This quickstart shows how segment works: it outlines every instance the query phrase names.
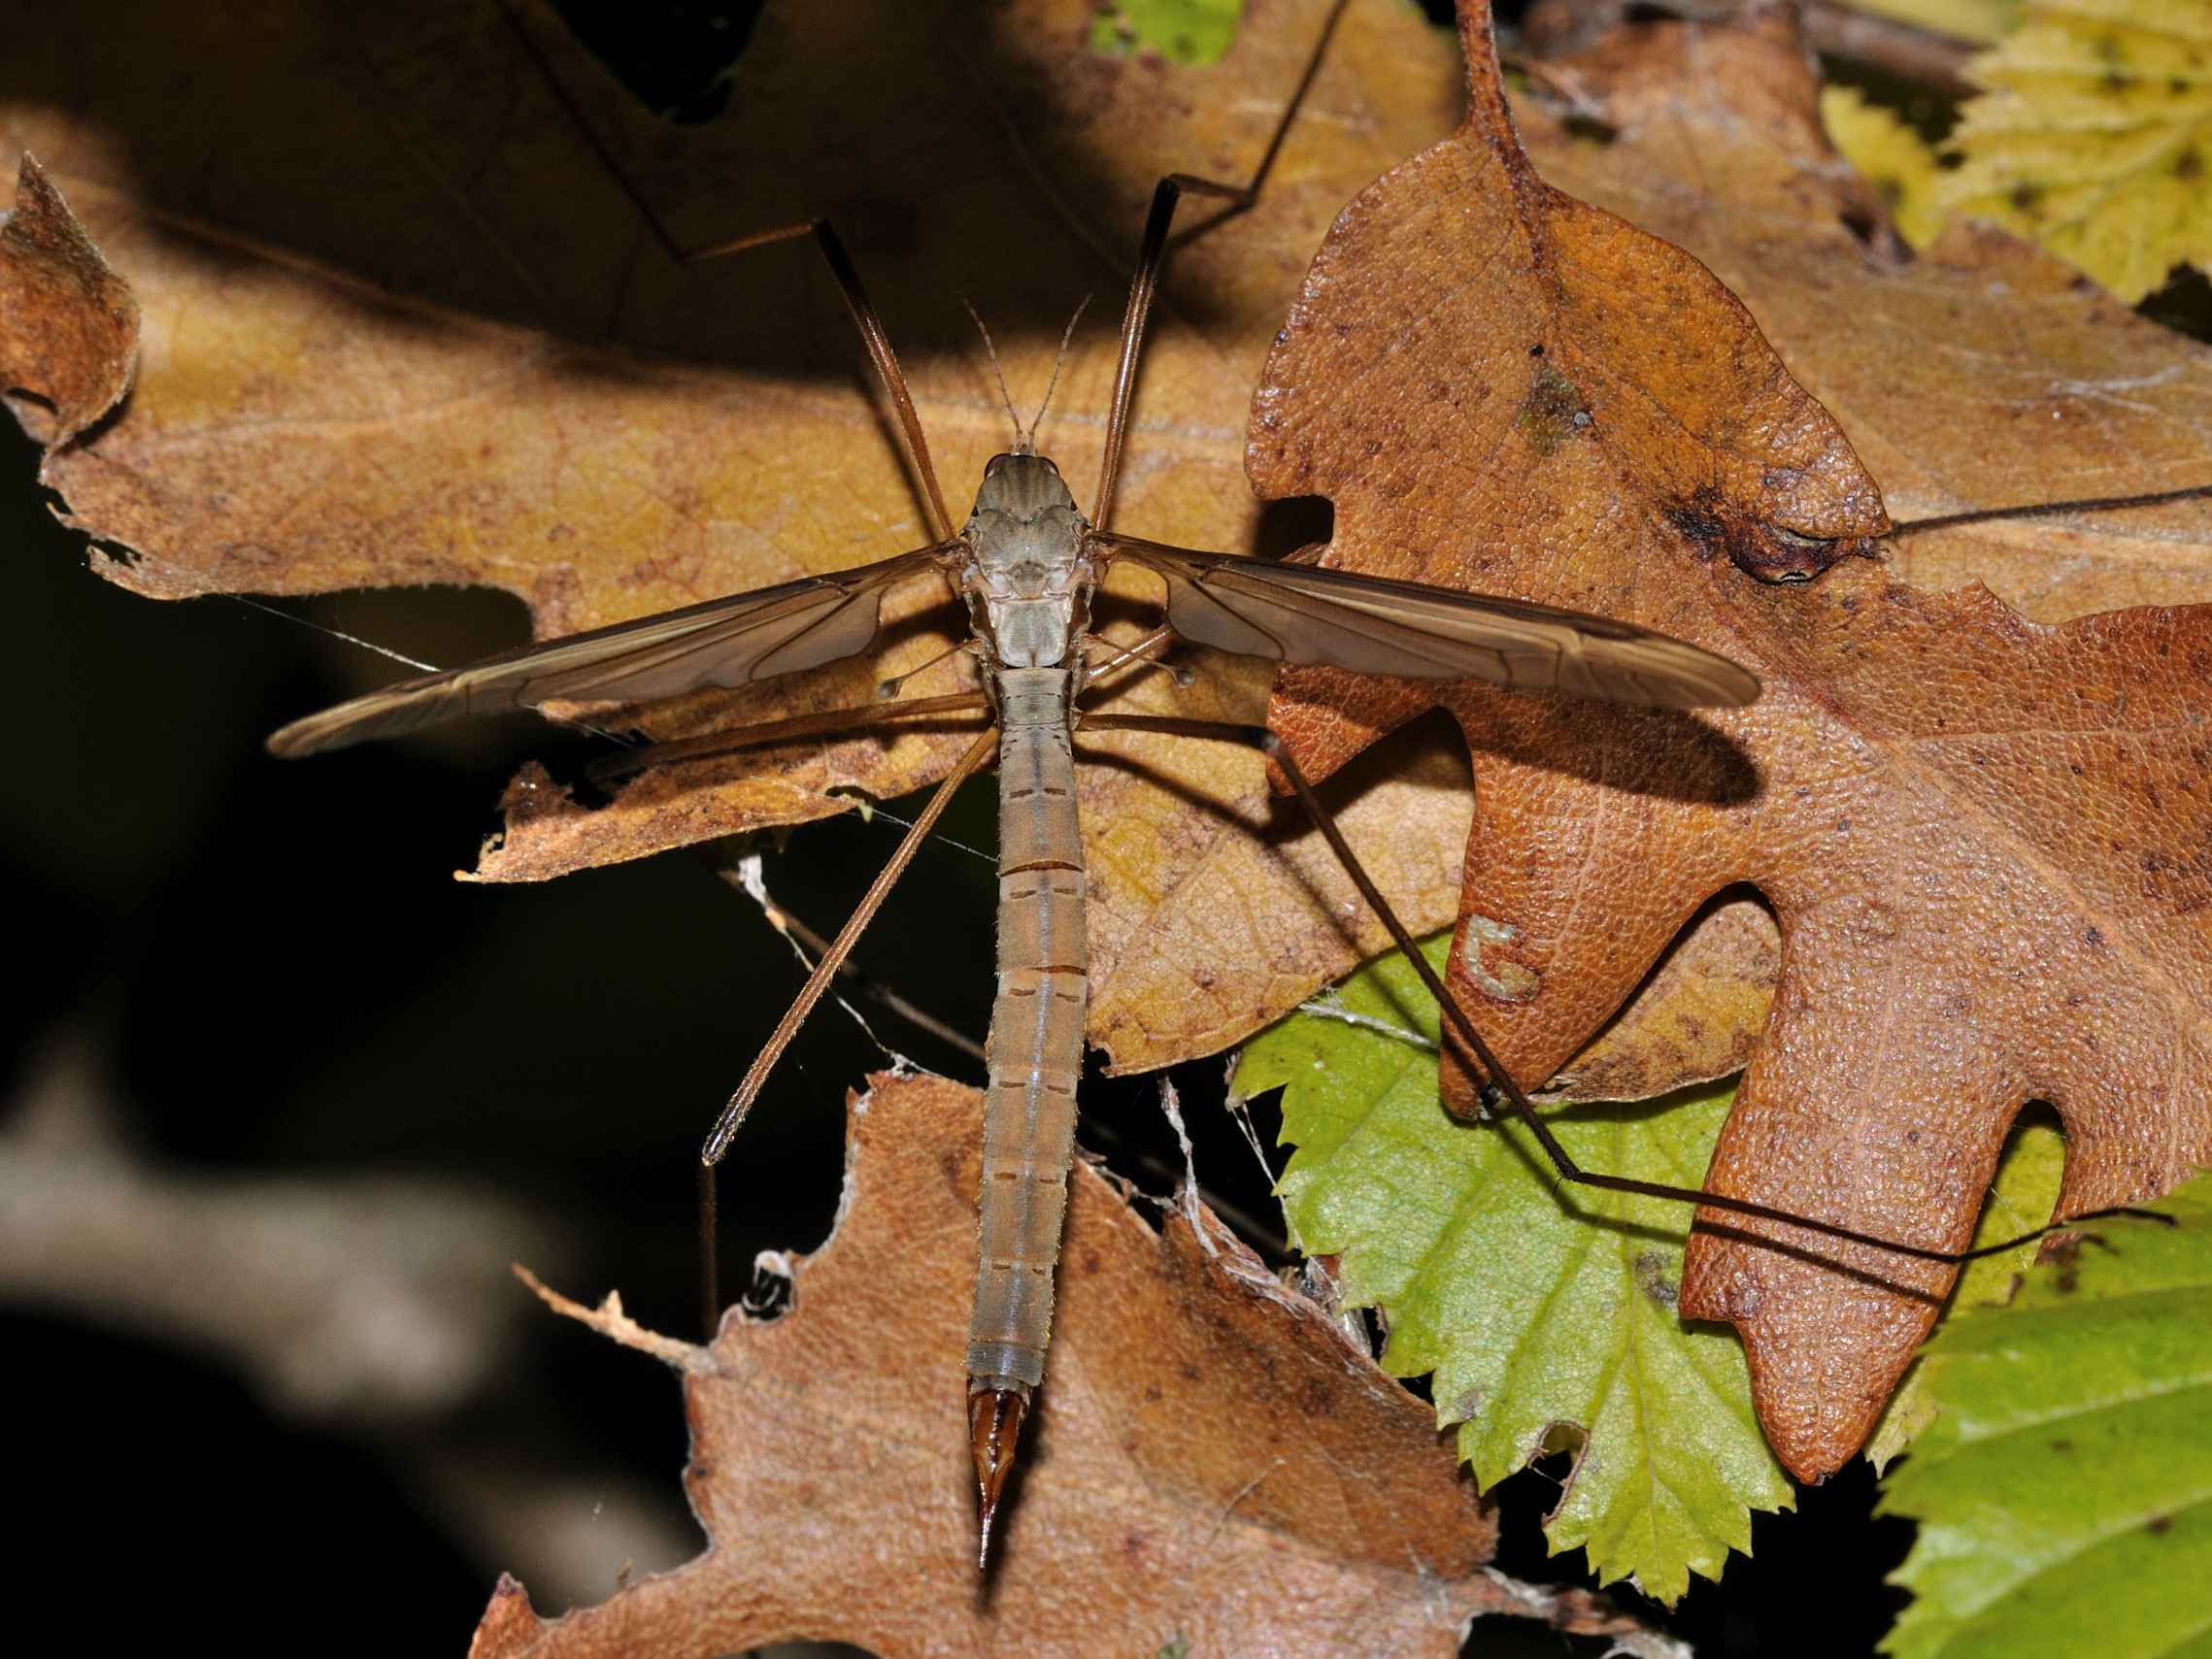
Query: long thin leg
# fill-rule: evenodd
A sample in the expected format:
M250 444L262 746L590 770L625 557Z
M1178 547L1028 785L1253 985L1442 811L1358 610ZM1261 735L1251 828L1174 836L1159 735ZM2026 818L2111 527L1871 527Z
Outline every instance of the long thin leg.
M1243 205L1247 189L1171 174L1157 184L1145 227L1120 336L1115 382L1099 481L1094 495L1093 523L1101 532L1110 525L1143 334L1164 260L1168 236L1179 200L1184 190L1213 195Z
M1164 666L1162 660L1151 653L1176 641L1177 637L1172 629L1162 625L1124 647L1116 648L1107 660L1095 666L1087 666L1085 687L1087 691L1097 686L1102 678L1129 667L1148 668ZM1097 643L1109 646L1113 643L1097 636Z
M937 539L948 540L955 534L955 523L947 508L911 392L885 327L866 295L855 266L827 219L818 218L799 223L751 233L680 255L687 262L698 262L784 241L812 235L825 258L865 343L878 377L897 415L909 460L922 486Z
M907 382L881 321L867 296L856 270L828 221L821 218L751 233L694 249L686 249L675 240L651 204L625 175L532 34L511 8L503 7L512 28L583 138L670 256L680 263L694 263L783 241L812 235L826 259L867 347L877 374L897 414L910 465L922 482L936 540L950 540L955 527L946 506Z
M996 747L996 728L985 731L941 783L812 973L716 1121L702 1148L702 1284L710 1338L720 1317L712 1230L715 1202L713 1169L720 1162L773 1068L842 966L855 944L944 812L957 786L978 771Z
M1164 261L1176 208L1183 192L1206 195L1230 204L1222 217L1245 211L1254 204L1280 152L1290 127L1314 82L1347 0L1336 0L1320 33L1300 78L1250 181L1240 186L1178 172L1162 179L1157 184L1146 224L1120 336L1115 383L1099 483L1093 499L1093 524L1103 533L1110 525L1137 365L1144 330Z
M2154 493L2021 505L1961 513L1894 524L1888 534L1895 537L1987 521L2123 511L2212 496L2212 483Z
M708 733L698 737L631 748L594 760L585 771L593 781L606 781L661 766L877 724L897 725L917 716L987 710L988 697L980 692L965 692L827 711Z
M1280 740L1264 727L1138 714L1086 715L1082 728L1157 731L1257 747L1278 767L1343 868L1439 1007L1448 1027L1486 1076L1485 1105L1494 1110L1501 1101L1532 1133L1564 1180L1604 1190L1686 1203L1806 1229L1828 1237L1930 1261L1954 1264L2003 1252L2087 1219L2119 1214L2143 1215L2150 1213L2125 1206L2086 1212L1994 1244L1962 1250L1947 1250L1902 1243L1742 1199L1583 1169L1558 1141L1513 1077L1496 1058L1358 860L1334 820Z

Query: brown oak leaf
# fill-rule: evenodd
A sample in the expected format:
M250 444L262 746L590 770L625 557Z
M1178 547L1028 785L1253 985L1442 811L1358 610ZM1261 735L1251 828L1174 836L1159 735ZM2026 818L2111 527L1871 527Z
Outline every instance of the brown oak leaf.
M2200 344L2139 315L2061 261L1994 227L1960 221L1931 250L1913 258L1896 239L1876 194L1830 148L1819 118L1819 80L1786 8L1767 7L1735 28L1668 23L1623 30L1555 68L1576 104L1538 96L1516 106L1520 136L1546 181L1695 254L1746 306L1795 380L1835 416L1899 521L2023 504L2203 487L2212 476L2212 357ZM2050 622L2127 606L2212 601L2212 502L2200 499L2117 513L1983 522L1898 539L1888 553L1897 580L1935 590L1980 581L2027 617Z
M1747 29L1660 24L1623 30L1587 55L1563 60L1515 111L1522 138L1546 181L1693 251L1737 293L1792 374L1830 411L1901 519L2060 498L2155 492L2212 481L2212 352L2129 312L2029 245L1992 229L1961 230L1918 261L1894 256L1878 201L1830 149L1818 121L1819 79L1782 12L1769 10ZM2212 504L2199 501L2058 519L1995 521L1899 539L1886 552L1897 580L1935 589L1980 581L2034 620L2055 621L2128 605L2212 600ZM1743 1067L1767 1017L1781 949L1772 918L1756 901L1738 898L1712 911L1665 958L1657 980L1553 1079L1549 1092L1574 1099L1638 1099ZM1203 1050L1224 1022L1192 1018L1192 1030L1145 1021L1138 1011L1229 1005L1287 1006L1280 959L1259 948L1208 961L1195 986L1186 938L1222 939L1221 917L1262 901L1237 851L1226 845L1179 866L1151 917L1150 947L1122 958L1094 1001L1094 1030L1123 1065L1158 1064Z
M1485 1613L1547 1618L1563 1629L1628 1636L1638 1628L1592 1596L1525 1586L1487 1570L1494 1523L1423 1407L1347 1342L1321 1306L1280 1282L1201 1205L1166 1206L1156 1228L1088 1164L1074 1172L1052 1367L989 1581L978 1584L961 1376L983 1097L944 1080L884 1075L849 1103L848 1199L829 1243L791 1263L791 1307L772 1320L732 1310L711 1348L654 1336L626 1319L615 1298L593 1312L540 1290L555 1307L681 1372L692 1443L686 1488L709 1543L689 1565L620 1588L603 1605L544 1622L512 1579L495 1592L471 1653L478 1659L640 1653L712 1656L797 1636L851 1642L881 1655L1161 1653L1181 1640L1190 1652L1456 1654L1468 1621Z
M51 454L115 407L129 388L137 362L138 310L128 285L106 261L74 216L45 170L26 153L19 167L15 210L0 219L0 395Z
M1689 255L1543 183L1513 137L1481 6L1465 7L1471 113L1459 135L1394 170L1353 204L1323 246L1257 400L1251 467L1264 493L1325 492L1339 509L1330 559L1346 567L1607 611L1727 652L1761 675L1765 695L1742 713L1682 717L1300 671L1282 679L1271 716L1311 768L1328 773L1383 731L1440 702L1467 733L1479 777L1452 982L1517 1072L1543 1078L1620 1005L1708 895L1748 880L1773 905L1783 944L1775 1006L1708 1177L1708 1188L1939 1250L1966 1244L2012 1115L2032 1096L2057 1105L2069 1138L2062 1209L2069 1212L2161 1192L2212 1154L2212 839L2211 609L2140 610L2038 626L1980 589L1930 595L1862 555L1885 523L1878 494L1831 417L1789 378L1740 303ZM1686 1315L1732 1319L1745 1339L1768 1440L1801 1478L1830 1473L1859 1446L1955 1273L1796 1232L1787 1252L1744 1240L1777 1230L1731 1219L1693 1241L1680 1298Z

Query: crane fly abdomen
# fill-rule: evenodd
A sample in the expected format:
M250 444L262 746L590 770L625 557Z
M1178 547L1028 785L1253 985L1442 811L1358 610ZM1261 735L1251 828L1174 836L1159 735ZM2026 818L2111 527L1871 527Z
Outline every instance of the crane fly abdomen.
M971 1381L990 1387L1040 1382L1052 1313L1052 1267L1057 1253L1082 1060L1088 983L1085 883L1072 755L1064 715L1041 709L1044 721L1005 725L1000 739L1001 846L998 919L998 986L987 1046L989 1078L983 1160L978 1274L967 1361ZM1073 677L1061 670L1010 670L1007 677L1066 681Z
M985 1544L1030 1393L1042 1381L1072 1155L1089 991L1084 865L1070 728L1075 668L999 668L1001 840L999 875L997 990L987 1044L989 1078L979 1207L979 1249L966 1364Z

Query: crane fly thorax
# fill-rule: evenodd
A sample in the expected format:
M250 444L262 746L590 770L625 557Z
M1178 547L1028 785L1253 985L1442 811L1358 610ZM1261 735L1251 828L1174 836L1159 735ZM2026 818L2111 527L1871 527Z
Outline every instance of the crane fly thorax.
M1002 453L988 464L972 514L962 534L970 555L960 582L977 628L1000 665L1022 669L1065 664L1087 621L1095 572L1084 549L1090 526L1078 510L1055 463L1033 453Z

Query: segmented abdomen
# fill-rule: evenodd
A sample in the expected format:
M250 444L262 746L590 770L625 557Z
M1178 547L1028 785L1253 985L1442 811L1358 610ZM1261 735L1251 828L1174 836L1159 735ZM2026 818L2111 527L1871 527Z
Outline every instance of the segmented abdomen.
M987 1046L989 1077L979 1213L979 1261L966 1367L972 1381L989 1386L1034 1388L1041 1379L1053 1311L1053 1279L1064 1216L1088 997L1085 882L1068 716L1072 674L1063 669L1001 671L1002 733L1000 747L1001 835L997 992Z

